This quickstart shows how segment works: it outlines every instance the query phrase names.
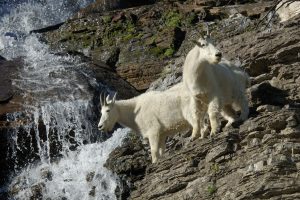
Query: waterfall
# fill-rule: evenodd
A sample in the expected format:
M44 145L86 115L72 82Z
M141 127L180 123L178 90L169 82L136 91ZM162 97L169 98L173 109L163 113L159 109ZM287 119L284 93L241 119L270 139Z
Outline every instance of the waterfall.
M71 151L59 161L51 164L42 163L33 167L31 166L22 171L22 173L15 178L11 184L12 191L20 191L13 197L17 199L28 199L33 196L36 198L42 196L44 200L48 198L53 199L95 199L99 200L110 199L116 199L114 193L117 186L117 178L103 166L110 152L120 144L126 134L127 129L117 129L114 133L113 137L102 143L97 143L80 146L77 151Z
M4 187L0 187L0 194L9 190L11 199L49 198L54 199L115 199L114 191L117 186L117 177L107 170L103 166L110 152L119 145L128 131L127 129L119 129L115 131L110 139L102 143L94 139L98 137L99 133L96 126L96 108L92 100L94 93L90 86L97 84L95 78L85 73L84 64L77 57L57 55L50 51L48 46L39 40L38 34L31 34L29 31L60 23L67 19L79 9L94 1L92 0L43 0L17 0L2 2L0 12L0 54L10 60L22 57L24 65L19 71L18 75L13 81L13 85L19 90L22 97L24 112L7 113L7 121L17 123L14 127L9 130L9 145L8 156L13 162L14 167L10 183ZM18 123L22 121L27 123Z

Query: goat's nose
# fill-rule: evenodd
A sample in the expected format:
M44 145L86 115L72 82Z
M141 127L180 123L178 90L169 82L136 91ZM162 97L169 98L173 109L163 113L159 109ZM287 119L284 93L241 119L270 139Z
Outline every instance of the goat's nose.
M221 58L222 57L222 53L220 52L219 52L215 54L215 56Z
M103 126L104 125L98 125L98 127L100 130Z

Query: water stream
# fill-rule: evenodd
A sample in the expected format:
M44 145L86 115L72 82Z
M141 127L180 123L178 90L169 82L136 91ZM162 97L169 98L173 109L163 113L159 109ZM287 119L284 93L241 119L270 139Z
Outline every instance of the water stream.
M7 121L17 121L25 116L30 122L20 126L11 131L9 156L15 160L13 174L9 185L0 187L0 193L9 190L11 199L28 199L32 198L53 199L115 199L114 191L117 186L117 177L102 166L112 150L119 145L128 130L124 129L118 129L111 138L103 143L99 143L94 139L99 133L95 125L95 107L92 101L94 92L89 85L97 84L95 78L87 76L83 69L84 65L78 58L69 56L59 56L50 51L48 46L39 40L39 36L28 32L33 30L60 23L72 16L76 11L92 2L94 0L43 0L16 0L1 2L0 17L0 55L8 59L23 58L24 66L20 70L17 78L13 80L13 85L20 90L24 103L24 113L10 113ZM19 141L25 137L30 138L30 147L28 152L23 151ZM32 156L21 165L20 155L27 155L29 151ZM26 136L19 134L27 134Z

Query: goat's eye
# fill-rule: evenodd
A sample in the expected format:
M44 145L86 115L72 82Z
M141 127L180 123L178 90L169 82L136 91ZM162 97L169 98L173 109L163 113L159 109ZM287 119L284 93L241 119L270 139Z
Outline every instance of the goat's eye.
M106 111L107 113L111 111L109 110Z
M205 47L207 45L205 43L201 43L201 47Z

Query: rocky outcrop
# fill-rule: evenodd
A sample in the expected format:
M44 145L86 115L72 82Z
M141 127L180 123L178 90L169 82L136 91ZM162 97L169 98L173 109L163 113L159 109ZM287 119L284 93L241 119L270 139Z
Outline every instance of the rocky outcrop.
M89 7L97 7L96 11L87 11L84 9L56 30L50 31L43 35L53 49L61 49L66 52L81 52L96 62L103 61L118 73L117 74L132 85L139 91L144 91L149 88L150 84L165 73L164 66L178 55L183 55L184 43L188 43L189 34L195 31L192 37L199 37L199 32L203 33L206 28L200 21L205 20L225 20L223 21L218 21L214 27L215 31L220 38L224 37L224 31L229 35L240 33L254 26L250 19L256 19L261 18L272 5L272 1L256 2L249 4L241 4L249 1L238 1L236 6L224 1L196 1L196 5L194 1L157 1L154 5L152 1L135 1L138 5L150 4L150 5L118 10L114 9L123 7L113 6L108 9L103 9L104 1L98 1ZM111 1L108 5L112 4L121 5L120 1ZM225 21L230 15L230 20ZM239 26L238 31L235 26Z
M1 57L0 60L0 72L1 70L0 79L0 115L2 115L7 112L14 112L19 110L22 105L19 98L18 99L18 94L17 90L12 84L12 79L15 77L19 67L21 65L21 61L20 60L8 61L4 59L6 58Z
M99 13L104 11L108 11L117 9L121 9L139 6L145 5L152 4L156 1L154 0L144 0L140 1L130 0L98 0L94 3L81 10L77 14L77 16L83 17L81 16L86 16L92 13Z
M177 136L167 142L167 151L163 158L156 164L152 164L144 158L149 152L147 146L141 147L141 141L128 139L126 143L114 151L107 162L107 167L116 172L121 178L128 181L120 199L128 196L128 199L241 199L300 199L300 181L299 177L300 157L299 145L300 131L300 104L299 77L300 71L299 54L299 26L300 16L279 25L274 24L270 31L249 31L233 36L223 34L223 40L218 43L226 57L234 60L237 59L251 76L252 85L248 90L250 105L250 115L248 120L241 124L237 124L228 129L223 129L216 137L190 142L187 134ZM177 65L181 65L184 60L181 56L167 66L170 70L161 78L152 84L152 89L160 89L162 84L167 85L180 81L181 71ZM184 41L180 51L184 51L190 45ZM138 174L131 173L135 168Z

